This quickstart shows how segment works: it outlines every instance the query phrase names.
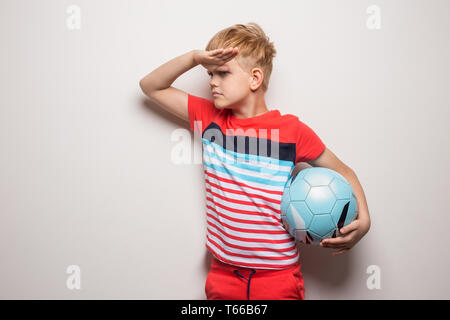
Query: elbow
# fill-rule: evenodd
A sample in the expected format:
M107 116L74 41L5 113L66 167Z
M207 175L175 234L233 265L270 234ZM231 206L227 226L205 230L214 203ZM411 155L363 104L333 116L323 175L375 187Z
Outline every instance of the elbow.
M144 81L144 79L141 79L139 83L139 85L142 91L146 96L150 96L150 93L152 92L152 88L151 90L149 84Z
M349 166L343 164L343 165L334 170L336 171L345 177L345 176L349 175L353 175L356 173L351 169L353 168L347 167Z
M368 220L363 220L362 223L362 228L364 232L364 235L368 233L371 227L371 225L370 218L366 219Z
M142 91L145 92L144 80L143 82L143 80L145 79L141 79L139 82L139 85Z
M347 166L345 166L344 171L344 172L356 175L356 174L353 169Z

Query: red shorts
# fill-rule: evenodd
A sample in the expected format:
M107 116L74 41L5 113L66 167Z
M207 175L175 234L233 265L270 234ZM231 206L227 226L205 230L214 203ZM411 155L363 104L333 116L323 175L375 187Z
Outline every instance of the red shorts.
M206 280L205 287L206 298L209 300L304 300L304 280L300 270L300 264L299 262L294 266L287 269L278 270L262 269L255 269L240 267L224 263L212 257L211 267Z

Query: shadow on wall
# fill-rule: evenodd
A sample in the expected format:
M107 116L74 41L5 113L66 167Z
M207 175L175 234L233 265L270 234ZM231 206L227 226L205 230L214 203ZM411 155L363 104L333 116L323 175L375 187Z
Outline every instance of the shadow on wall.
M333 250L326 248L302 244L298 244L299 253L300 255L301 271L305 279L305 283L306 291L308 288L308 283L310 280L314 283L323 283L319 287L338 288L342 288L347 281L351 272L352 265L351 258L351 254L347 253L337 256L332 256L331 253Z
M213 258L212 254L205 248L204 265L203 263L204 268L204 272L205 276L209 273L211 262Z
M186 129L190 131L190 126L189 122L185 121L177 116L164 109L150 99L148 98L143 98L141 104L141 105L145 110L149 112L151 117L156 116L157 116L161 119L163 119L168 122L170 122L174 124L178 127Z

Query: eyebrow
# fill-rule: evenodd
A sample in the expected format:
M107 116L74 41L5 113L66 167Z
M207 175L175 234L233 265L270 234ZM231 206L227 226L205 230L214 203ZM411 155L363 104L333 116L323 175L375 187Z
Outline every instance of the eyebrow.
M227 68L222 68L224 69L218 69L214 72L216 72L231 71ZM207 74L211 73L211 71L207 70L206 69Z

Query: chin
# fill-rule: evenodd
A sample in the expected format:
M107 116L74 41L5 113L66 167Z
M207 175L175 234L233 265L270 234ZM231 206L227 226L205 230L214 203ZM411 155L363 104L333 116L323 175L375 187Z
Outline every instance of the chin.
M227 108L221 105L215 104L215 107L218 109L225 109Z
M217 108L222 109L226 108L226 104L225 106L224 104L217 101L217 99L214 99L214 103L216 107Z

